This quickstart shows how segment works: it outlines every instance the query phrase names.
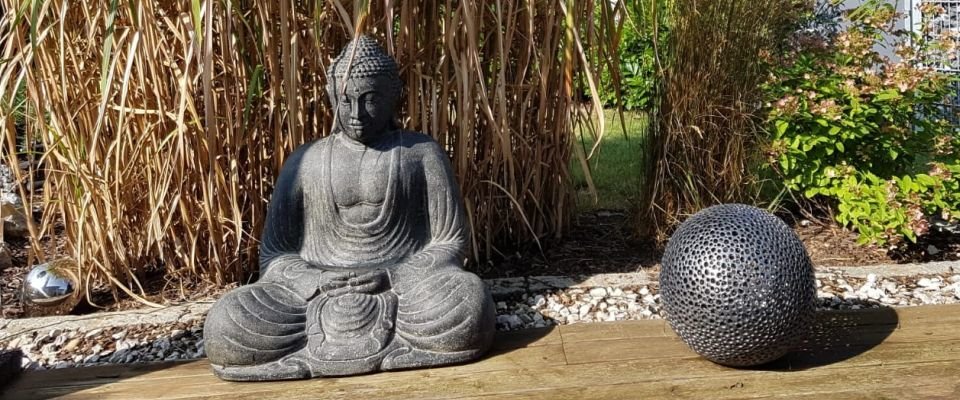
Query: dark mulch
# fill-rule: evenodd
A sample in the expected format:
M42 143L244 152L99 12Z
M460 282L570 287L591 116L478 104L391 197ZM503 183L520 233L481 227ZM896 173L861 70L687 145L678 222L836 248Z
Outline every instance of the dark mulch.
M785 218L793 227L803 242L814 264L824 266L852 266L886 264L897 264L960 260L960 235L942 231L932 231L918 238L916 243L905 241L900 243L881 246L873 244L864 245L857 242L858 234L838 226L830 219L811 220L803 219L792 220Z
M472 270L476 271L484 278L495 278L527 276L572 275L584 275L602 273L620 273L633 272L656 266L659 262L663 250L653 241L636 239L633 234L631 221L627 213L619 210L601 210L593 212L582 213L575 217L572 225L561 240L541 239L542 251L534 246L512 252L509 256Z
M535 247L522 250L496 263L475 268L485 278L543 275L567 275L632 272L658 266L663 248L651 240L634 239L632 232L632 222L625 212L613 210L600 210L579 215L565 237L560 240L542 242L544 249L542 253ZM856 233L839 227L828 219L813 221L797 218L786 217L787 223L792 226L805 245L814 265L823 266L854 266L960 260L960 235L933 232L920 238L917 243L902 243L896 246L858 245Z
M651 240L641 240L633 237L631 220L626 212L615 210L602 210L579 214L563 239L555 240L545 239L541 241L542 251L535 246L508 252L497 261L467 267L485 278L494 278L547 275L581 275L603 273L622 273L657 269L662 253L662 246ZM864 246L857 244L855 233L838 227L827 220L811 221L786 217L787 221L795 230L805 245L815 265L830 266L870 265L955 260L960 259L960 234L932 233L923 237L916 243L908 243L893 247ZM180 286L167 278L159 270L146 275L141 281L148 293L152 293L148 300L161 303L214 298L236 285L223 287L207 284ZM15 266L0 272L0 317L17 318L23 314L18 297L21 282L28 269L24 242L10 242ZM104 310L111 311L142 307L140 303L122 296L119 301L105 288L95 290L94 300L100 307L86 305L78 308L74 313L86 313ZM62 242L43 244L50 251L62 254Z

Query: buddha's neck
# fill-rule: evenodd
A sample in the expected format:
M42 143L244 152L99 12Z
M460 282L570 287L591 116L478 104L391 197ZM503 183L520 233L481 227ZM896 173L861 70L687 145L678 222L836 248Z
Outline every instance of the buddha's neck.
M351 138L342 132L335 133L340 143L348 149L352 150L361 151L369 149L374 149L390 139L397 130L391 130L384 133L374 140L368 143L359 142Z

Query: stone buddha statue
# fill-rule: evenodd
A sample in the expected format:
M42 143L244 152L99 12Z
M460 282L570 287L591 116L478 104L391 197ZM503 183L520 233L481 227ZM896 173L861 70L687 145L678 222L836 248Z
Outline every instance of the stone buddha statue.
M272 380L333 376L460 363L478 358L489 348L495 329L495 310L490 294L477 276L462 269L468 234L462 200L445 151L428 135L399 129L393 117L402 85L396 64L373 39L364 36L352 41L330 65L327 91L336 116L332 135L299 147L283 165L270 203L260 248L260 281L234 289L211 308L204 327L205 350L216 375L225 380Z

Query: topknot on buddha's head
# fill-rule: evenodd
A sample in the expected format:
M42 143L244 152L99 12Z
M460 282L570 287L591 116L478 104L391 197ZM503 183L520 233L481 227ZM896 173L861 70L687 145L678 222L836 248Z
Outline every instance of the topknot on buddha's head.
M387 78L386 82L380 83L381 94L390 98L399 99L403 84L400 78L397 64L393 58L385 52L381 46L371 37L364 35L350 41L336 58L331 62L328 71L326 90L332 106L336 109L338 104L338 94L346 80Z
M364 78L378 76L388 76L399 80L399 71L396 63L373 38L363 35L351 41L332 62L330 69L336 80L341 80L345 77L356 78ZM354 48L356 48L356 53L354 56Z

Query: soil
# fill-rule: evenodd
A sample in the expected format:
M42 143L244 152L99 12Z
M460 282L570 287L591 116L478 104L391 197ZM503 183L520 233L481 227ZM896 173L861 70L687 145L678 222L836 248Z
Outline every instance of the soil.
M517 250L496 261L480 265L474 264L467 267L484 278L496 278L550 275L585 275L603 273L624 273L658 269L663 246L651 240L639 240L632 235L631 220L626 212L618 210L599 210L578 214L564 238L557 240L541 240L542 250L536 246ZM960 235L934 232L920 238L917 243L909 243L886 247L866 246L856 243L856 233L838 227L827 219L819 221L788 217L784 219L792 226L805 245L814 264L820 266L852 266L956 260L960 259ZM216 298L237 285L219 286L208 284L194 284L181 287L157 270L146 275L141 281L146 291L152 294L147 300L163 304ZM18 296L23 277L28 270L25 247L28 242L8 242L13 258L13 267L0 272L0 315L4 318L18 318L24 314ZM74 314L140 308L142 304L123 295L116 296L104 286L93 289L93 300L98 305L82 304L74 310ZM62 254L62 238L42 243L49 254Z
M621 210L600 210L578 214L562 239L557 240L541 239L542 250L536 247L530 247L516 251L512 255L476 268L470 268L484 278L495 278L527 276L574 275L588 275L600 273L627 273L655 267L661 258L662 250L654 241L636 239L632 232L629 215Z

